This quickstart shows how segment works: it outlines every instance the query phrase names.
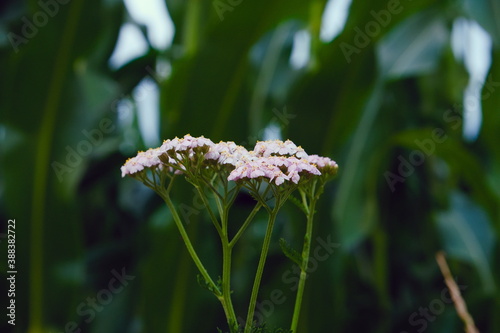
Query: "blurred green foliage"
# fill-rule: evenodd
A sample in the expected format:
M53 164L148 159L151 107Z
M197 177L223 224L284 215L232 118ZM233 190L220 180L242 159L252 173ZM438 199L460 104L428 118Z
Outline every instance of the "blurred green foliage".
M196 272L161 200L138 182L120 178L119 166L138 150L147 148L140 134L132 91L144 77L155 78L160 90L160 132L163 139L190 133L252 146L270 124L280 127L284 138L289 138L310 152L333 157L341 167L338 178L327 190L318 209L315 236L341 245L309 274L299 332L460 332L463 326L446 294L446 288L433 256L443 248L480 332L500 332L499 262L500 140L500 50L500 6L496 0L431 1L353 0L344 31L330 43L319 40L319 31L326 0L296 1L237 1L165 0L176 29L173 44L165 51L154 49L114 71L107 65L122 24L131 20L121 1L87 0L53 1L59 10L43 24L39 1L8 1L0 3L0 128L1 148L0 201L2 233L6 233L8 219L16 219L16 327L8 326L5 314L0 324L1 332L194 332L216 332L216 328L226 329L222 310L210 294L196 284ZM463 64L452 55L450 36L452 25L458 16L476 20L493 39L492 65L481 93L483 123L477 140L463 140L463 91L469 78ZM261 301L268 300L273 290L282 290L284 301L262 310L270 327L289 326L294 293L292 265L279 250L279 237L299 247L304 223L292 204L278 218L270 257L264 274ZM264 227L260 218L248 231L234 257L234 297L237 313L245 311ZM191 189L177 188L176 199L189 217L188 229L213 276L219 271L214 229L195 205ZM311 59L305 68L295 69L289 62L294 33L305 28L311 35ZM1 294L7 293L7 241L1 241ZM251 198L243 196L237 200L237 216L248 213ZM172 69L164 79L150 73L166 62ZM117 110L121 100L133 113L126 122ZM1 308L5 309L9 299L2 297ZM92 297L105 301L92 305ZM28 28L26 20L38 24Z

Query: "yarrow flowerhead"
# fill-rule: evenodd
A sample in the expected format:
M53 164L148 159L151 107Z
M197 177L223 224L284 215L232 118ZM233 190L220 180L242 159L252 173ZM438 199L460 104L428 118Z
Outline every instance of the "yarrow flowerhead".
M270 140L266 141L258 141L255 146L253 150L256 156L262 157L279 156L293 156L299 158L307 158L308 156L302 147L296 145L290 140L283 141L279 140Z
M193 137L188 134L181 138L175 138L171 140L165 140L160 148L161 152L174 153L172 152L181 153L185 152L189 153L193 153L203 151L209 151L207 150L215 144L212 141L202 136L200 137Z
M127 160L125 164L121 167L122 177L129 175L133 175L144 170L146 168L162 167L162 163L159 158L161 152L159 148L151 148L144 152L140 152L134 157Z
M286 182L297 184L302 180L306 180L319 175L331 176L337 173L338 167L334 160L316 155L308 155L301 146L297 146L290 140L283 141L279 140L261 141L256 143L254 150L250 151L230 141L226 142L222 141L216 144L206 137L193 137L188 134L181 138L176 138L164 141L161 147L148 150L144 152L139 152L135 157L128 159L121 169L123 177L127 175L133 176L147 169L171 172L175 171L175 174L185 173L191 177L195 176L199 170L212 170L219 173L220 169L216 166L224 166L230 173L227 180L240 181L255 179L266 179L270 183L280 185Z
M210 147L209 151L205 155L205 159L209 161L213 161L218 164L223 165L229 165L235 167L237 163L243 160L247 160L251 159L251 155L249 154L248 150L242 146L236 145L233 141L225 142L222 141Z
M165 164L171 166L176 170L176 174L182 173L189 170L192 167L197 165L203 161L203 157L214 144L211 140L204 137L193 137L188 134L181 138L177 137L171 140L165 140L159 149L161 153L158 158Z
M288 199L293 198L307 217L307 223L304 248L309 248L312 237L312 224L317 200L324 190L324 185L337 171L338 165L329 158L316 155L309 155L299 146L288 140L258 141L251 152L233 142L221 142L214 144L210 139L203 137L193 137L189 134L182 137L164 141L160 147L139 152L135 157L129 158L121 168L122 177L131 176L157 193L166 203L171 212L171 216L180 232L182 238L190 250L189 252L201 273L198 280L219 298L231 297L230 270L223 269L223 277L216 284L207 272L193 248L188 234L184 226L189 220L190 214L180 214L171 197L173 186L178 175L182 174L185 181L195 187L197 199L203 203L221 239L223 253L229 253L261 208L265 209L270 214L255 281L260 281L272 234L273 225L279 210ZM240 190L245 190L258 202L234 236L229 237L229 217L238 214L230 214L229 210L238 197ZM259 286L254 283L248 319L245 325L245 333L249 328L253 333L255 328L252 324ZM236 321L232 305L222 302L231 331L240 331ZM286 256L295 261L297 257L283 246ZM291 194L295 191L301 192L301 202ZM223 267L226 262L231 262L230 258L223 257ZM308 258L308 252L303 257Z
M338 166L336 162L327 157L324 157L316 155L310 155L307 159L309 162L315 165L321 173L331 175L336 175L336 174L338 170Z
M312 164L305 159L299 159L294 157L272 156L270 157L259 157L253 160L245 161L241 162L230 174L228 178L230 180L236 181L263 178L267 178L270 183L274 182L275 185L281 185L286 181L290 181L296 184L298 184L302 176L317 175L321 175L321 172Z

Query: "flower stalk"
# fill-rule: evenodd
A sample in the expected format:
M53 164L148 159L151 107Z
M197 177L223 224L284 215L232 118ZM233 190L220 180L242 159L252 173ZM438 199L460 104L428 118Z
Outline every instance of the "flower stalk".
M253 326L253 320L257 299L258 294L266 260L268 252L275 220L276 220L277 211L272 211L269 216L268 222L262 248L258 265L252 289L252 291L248 309L247 317L244 330L244 333L251 333Z
M133 177L152 189L163 199L171 212L175 223L190 255L200 273L199 282L213 293L220 300L231 333L243 332L250 333L259 328L259 323L254 325L254 315L266 261L272 239L274 225L279 211L292 193L298 189L301 195L307 219L306 231L301 259L301 271L291 330L296 331L307 274L307 268L312 235L315 207L326 181L337 173L337 164L328 158L309 154L289 140L283 142L279 140L257 142L253 150L249 151L233 142L221 142L217 144L206 138L187 135L180 139L166 140L161 147L150 149L128 160L121 169L123 176ZM222 253L222 273L217 283L213 280L196 251L183 224L178 212L170 194L174 180L182 176L194 186L220 238ZM262 207L268 212L268 221L250 297L246 321L243 327L239 327L232 299L231 279L232 263L232 251L242 237ZM229 236L230 216L229 212L238 194L244 188L256 201L254 208L240 226L234 236Z
M300 274L299 281L296 298L292 320L291 328L292 332L296 332L298 324L305 284L307 277L307 269L309 261L311 244L313 227L313 222L315 210L316 202L316 198L314 197L308 202L306 195L302 190L301 194L305 211L307 217L306 228L306 232L304 236L304 243L301 257L302 261L300 267Z

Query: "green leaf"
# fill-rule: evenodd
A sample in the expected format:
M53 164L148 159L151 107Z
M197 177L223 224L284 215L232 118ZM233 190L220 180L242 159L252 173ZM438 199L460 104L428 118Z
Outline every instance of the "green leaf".
M307 215L307 210L302 201L295 197L296 196L290 195L289 198L290 201L300 209L303 213Z
M492 218L496 216L498 208L498 200L500 199L492 189L488 182L487 175L483 171L483 167L476 156L468 150L453 136L451 132L446 132L441 128L430 129L426 128L415 130L409 130L401 132L393 137L393 141L413 150L412 152L420 153L424 158L425 162L432 161L434 156L441 157L447 164L454 176L458 176L462 180L471 188L471 195L485 208ZM414 169L419 168L416 165Z
M221 278L218 279L217 284L218 289L213 288L209 282L200 274L197 274L197 281L200 286L212 292L217 297L222 295L221 291Z
M451 196L451 200L450 209L445 212L437 213L436 218L445 250L450 256L469 262L475 266L481 278L485 292L489 293L493 293L496 289L495 283L491 266L493 249L496 242L496 238L494 232L491 227L488 217L485 212L467 197L459 192L454 192Z
M291 246L284 238L280 238L279 243L280 246L282 250L286 257L287 257L300 267L302 268L302 255L292 247Z
M18 281L21 288L17 295L19 302L26 305L19 313L19 330L40 332L52 326L62 327L75 314L74 310L83 298L86 274L79 281L72 278L80 272L76 265L66 266L62 275L57 273L66 263L82 261L84 240L82 215L79 210L76 189L97 146L86 144L86 154L73 159L73 165L67 166L68 149L78 149L77 145L88 139L82 132L90 133L97 128L110 99L106 92L113 94L115 85L98 72L94 67L102 64L101 56L91 66L88 55L96 48L96 37L102 33L101 28L118 23L115 19L110 24L96 8L100 8L100 0L82 1L78 0L63 4L54 2L58 12L52 16L45 13L37 2L23 8L32 11L9 14L21 14L25 20L32 21L33 17L47 18L47 22L33 26L33 30L26 42L19 46L18 52L13 51L5 57L2 49L2 76L0 80L2 105L1 120L8 132L14 132L18 138L8 151L1 151L2 159L16 162L2 166L2 171L9 175L5 180L4 195L8 198L6 212L23 222L19 224L19 233L23 235L23 241L18 243L19 263L26 270L26 276ZM55 161L65 165L69 171L60 179L52 166ZM21 36L26 24L19 16L11 31ZM46 304L64 304L63 308L57 309ZM114 43L113 36L107 35L104 41Z
M497 48L500 47L500 25L498 19L500 16L500 3L496 0L462 0L463 9L467 15L473 19L478 23L489 33L493 40Z
M369 169L369 163L365 160L369 159L368 152L371 152L368 148L373 141L372 137L374 130L374 122L379 109L383 90L381 82L378 82L366 104L363 114L358 127L354 133L353 137L344 165L341 164L339 178L339 188L332 212L336 222L343 246L347 249L351 249L366 237L371 230L376 220L376 203L373 196L369 201L364 198L366 184L370 175L374 170Z
M449 33L444 18L436 12L432 11L419 13L414 15L397 26L378 43L377 48L377 56L380 70L383 76L387 78L399 78L429 72L437 68L443 48L448 44Z
M189 133L196 135L205 135L216 141L223 139L249 143L250 124L259 122L259 114L249 115L251 101L245 85L247 78L253 76L254 70L250 65L249 51L264 35L285 19L304 17L309 7L309 3L295 0L291 1L280 0L271 2L255 1L244 1L235 6L231 5L231 11L226 11L221 21L211 1L205 5L208 16L199 18L199 22L186 19L175 34L185 34L188 24L200 25L194 38L203 39L203 43L198 43L197 52L186 57L173 61L174 69L171 76L162 87L161 103L163 116L166 122L162 129L162 137L168 137ZM267 111L272 115L272 108ZM255 107L261 107L258 102ZM277 65L271 62L272 67ZM168 2L174 4L175 0ZM260 17L256 22L255 17Z

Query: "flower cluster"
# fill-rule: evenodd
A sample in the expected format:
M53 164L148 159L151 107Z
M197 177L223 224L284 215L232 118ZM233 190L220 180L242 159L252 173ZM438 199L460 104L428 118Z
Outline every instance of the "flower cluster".
M195 138L188 134L181 138L175 138L171 140L165 140L160 148L161 152L173 154L173 152L180 153L187 153L191 155L197 152L204 151L215 145L211 140L204 137L203 136Z
M315 166L304 159L298 159L294 157L272 156L270 157L261 157L241 163L231 172L228 178L230 180L236 181L253 179L262 177L267 178L269 182L273 182L277 185L281 185L286 181L291 181L297 185L301 176L309 174L310 175L321 175L321 173Z
M337 163L329 158L316 155L309 155L307 159L309 162L315 165L321 173L330 175L334 175L337 173L338 167Z
M144 152L140 152L134 157L127 160L125 164L121 167L122 177L126 175L132 175L138 172L142 171L146 168L162 167L163 163L160 161L159 156L161 152L160 148L152 148Z
M251 152L231 141L214 144L209 138L186 135L182 138L177 138L170 140L165 140L161 147L152 149L145 152L139 152L137 156L129 159L121 169L122 177L154 168L167 169L169 173L174 170L179 173L194 165L203 164L205 168L212 168L216 165L229 167L230 172L227 179L233 181L245 181L253 179L266 179L269 183L273 183L278 186L286 182L299 183L301 179L308 179L312 176L327 175L335 175L338 168L337 164L329 158L316 155L308 155L301 146L297 146L290 140L283 141L279 140L259 141Z
M247 159L251 159L251 156L247 149L242 146L236 145L233 141L226 142L222 141L217 144L211 147L207 154L205 155L205 159L210 161L211 160L221 165L229 165L235 167L239 161Z
M122 177L129 175L133 175L139 172L157 167L162 168L166 166L168 167L168 171L171 172L175 169L177 174L186 167L180 163L185 157L192 158L198 153L207 153L214 144L211 140L203 137L203 136L196 138L188 134L181 138L177 138L170 140L165 140L161 146L157 148L152 148L144 152L140 152L134 157L127 160L125 164L121 167Z
M258 141L253 150L237 164L235 169L229 174L228 180L241 181L259 178L267 178L270 183L280 185L287 181L298 184L301 178L309 179L312 175L320 176L323 172L327 175L335 175L338 168L337 164L329 158L316 155L308 155L302 147L296 145L290 140L283 141L279 140Z
M261 157L280 156L293 156L299 158L307 158L308 156L304 150L304 149L299 146L297 146L290 140L283 141L279 140L271 140L267 141L259 141L257 142L253 151L256 155Z
M278 211L297 189L301 195L300 207L307 217L301 263L300 285L304 286L307 275L303 273L308 266L308 261L312 236L312 226L316 203L322 193L327 180L337 173L338 165L329 158L316 155L308 155L303 148L290 141L273 140L257 142L253 150L248 150L232 141L215 143L204 137L193 137L188 134L183 137L165 140L161 146L138 153L135 157L129 158L121 168L122 177L130 176L142 182L162 197L168 208L192 259L200 272L199 281L215 294L222 303L231 332L254 332L256 328L253 324L261 280ZM194 186L220 237L223 255L222 266L222 277L216 282L209 274L197 253L184 226L189 220L189 215L183 214L183 220L170 196L176 175L184 175L186 181ZM231 301L231 251L262 207L270 214L250 299L248 314L244 327L236 324L238 320ZM258 202L234 235L228 231L229 221L229 210L243 188ZM299 288L294 309L291 331L296 331L296 325L304 288ZM297 258L287 249L284 254L296 262Z

